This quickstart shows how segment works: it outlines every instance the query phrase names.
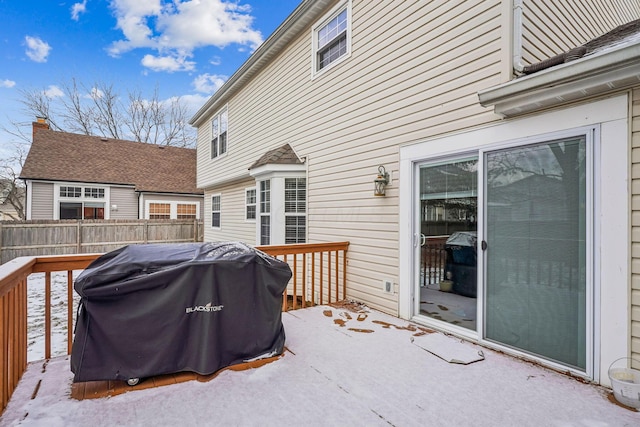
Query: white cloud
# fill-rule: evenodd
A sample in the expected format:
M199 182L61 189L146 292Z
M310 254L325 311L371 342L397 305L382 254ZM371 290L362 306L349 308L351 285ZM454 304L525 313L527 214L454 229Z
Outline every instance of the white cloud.
M79 15L86 12L86 8L87 0L83 0L83 2L81 3L76 3L72 5L71 10L71 18L76 21L80 20L79 19Z
M263 39L260 32L252 28L253 20L250 7L220 0L179 0L163 3L159 0L111 0L111 7L117 20L117 26L123 33L125 39L114 42L108 50L112 57L137 48L148 48L156 50L159 54L157 58L170 58L189 57L194 49L206 46L216 46L222 48L231 44L239 44L253 50L262 43ZM157 61L148 61L154 65Z
M47 89L43 91L44 95L51 99L55 98L64 97L64 93L58 86L54 85L50 85Z
M155 56L148 54L143 57L141 61L142 65L154 71L165 71L169 72L182 71L192 71L195 67L195 62L186 60L188 58L179 54L164 56Z
M190 115L194 115L205 103L209 99L210 95L191 94L187 94L189 95L184 95L180 97L181 102L185 105L190 114Z
M0 80L0 87L11 88L15 86L16 84L16 82L11 80L6 79L4 80Z
M90 93L88 96L89 98L94 99L100 99L104 97L104 92L98 88L94 88L96 87L92 88Z
M50 45L38 37L26 36L25 38L25 42L27 46L26 55L32 60L36 62L46 62L48 56L51 49Z
M217 56L215 56L210 59L209 63L215 66L221 65L222 61L221 57Z
M195 78L192 83L196 91L202 93L208 94L210 95L217 91L225 82L228 78L227 76L221 75L202 74Z

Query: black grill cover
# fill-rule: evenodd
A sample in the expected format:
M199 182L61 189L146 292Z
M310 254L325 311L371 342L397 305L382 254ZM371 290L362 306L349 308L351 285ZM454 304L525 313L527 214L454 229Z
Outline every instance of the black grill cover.
M108 253L95 260L75 281L74 288L81 298L71 357L71 366L75 382L98 380L125 380L184 371L211 374L225 367L263 356L282 354L285 336L281 318L282 295L292 274L288 264L241 243L229 243L156 244L128 246Z

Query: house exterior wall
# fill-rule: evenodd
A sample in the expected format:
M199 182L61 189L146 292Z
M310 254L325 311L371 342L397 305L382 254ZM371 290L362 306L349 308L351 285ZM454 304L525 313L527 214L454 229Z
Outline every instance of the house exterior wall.
M383 293L381 283L384 278L398 283L398 146L427 136L472 126L496 119L492 112L478 106L476 91L496 83L500 58L500 1L469 1L453 6L449 3L352 1L352 57L311 80L311 29L306 30L277 58L228 102L229 126L229 151L226 157L211 162L209 156L210 124L199 127L198 150L198 187L209 187L207 193L216 191L217 177L245 176L248 167L267 150L289 142L308 165L308 242L349 241L348 296L366 302L374 308L397 315L397 295ZM373 197L373 182L380 164L393 176L385 198ZM286 77L287 85L278 84ZM239 192L245 185L235 185Z
M256 240L256 220L246 220L245 207L245 189L256 186L254 179L249 179L219 187L214 190L205 193L204 203L207 214L204 218L204 241L241 241L251 245L259 244ZM220 220L221 224L220 228L212 228L211 205L211 197L214 195L220 195L221 205L221 216Z
M631 166L631 233L631 311L630 315L631 329L631 357L640 360L640 87L636 87L632 92L631 113Z
M230 199L239 213L238 199L244 195L249 166L268 150L288 142L306 163L308 178L308 242L349 240L348 296L390 314L398 315L397 293L383 293L382 279L391 279L398 290L399 274L399 191L398 154L399 146L497 121L496 114L478 104L477 92L505 81L504 60L510 57L511 28L504 23L511 19L511 3L499 0L479 0L460 2L375 2L352 0L352 32L350 57L322 74L312 77L312 28L307 28L279 55L229 99L222 99L212 115L226 106L229 118L228 153L214 160L210 158L211 116L198 127L198 186L206 189L205 240L217 240L228 235L210 228L210 194L222 194L222 220L224 229L225 200ZM373 182L379 165L384 165L392 178L385 198L373 197ZM589 39L589 34L578 33L577 25L567 30L571 40ZM562 12L545 18L560 28L566 19ZM560 46L544 46L537 54L547 57L554 55ZM588 14L590 8L581 8L570 13ZM536 22L529 12L528 21Z
M74 183L73 185L105 188L105 199L99 199L105 203L105 219L145 219L145 201L151 200L175 203L194 203L198 205L197 211L200 218L202 218L204 205L202 196L151 194L146 194L139 198L133 187L112 186L88 183ZM27 202L32 204L27 208L31 216L27 219L40 220L49 220L57 218L56 206L59 201L55 194L58 183L48 182L30 181L31 195ZM61 185L71 185L69 182Z
M53 195L54 187L53 183L36 182L32 182L31 187L32 192L31 197L31 206L27 208L30 214L30 219L36 220L43 219L53 219L54 215L54 193Z
M640 16L640 2L636 0L631 1L615 0L604 2L597 0L566 0L554 1L522 0L523 29L523 64L531 64L546 59L551 56L565 52L605 33L618 26L636 19Z
M138 197L133 187L110 187L110 219L138 219ZM117 207L114 210L114 205Z

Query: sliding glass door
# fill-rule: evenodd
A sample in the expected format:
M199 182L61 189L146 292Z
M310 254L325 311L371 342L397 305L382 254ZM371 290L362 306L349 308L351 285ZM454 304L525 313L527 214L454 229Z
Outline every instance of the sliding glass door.
M476 155L459 156L421 162L415 165L416 198L414 208L417 216L415 236L418 301L414 302L418 315L430 323L489 341L580 371L589 371L593 317L591 237L592 219L592 138L589 130L566 138L560 134L543 139L478 151Z
M485 338L489 340L582 370L586 369L587 303L587 207L589 203L587 189L587 146L585 136L581 136L485 153L486 264L485 303Z
M476 331L477 323L477 201L478 177L478 160L475 156L422 164L419 168L420 214L420 300L419 305L420 313L431 318Z

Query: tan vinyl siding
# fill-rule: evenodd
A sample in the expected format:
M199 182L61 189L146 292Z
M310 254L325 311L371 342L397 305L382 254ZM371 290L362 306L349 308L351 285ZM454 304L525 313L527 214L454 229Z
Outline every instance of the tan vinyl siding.
M640 18L640 1L636 0L541 0L523 0L523 64L530 64L538 62L581 45L592 39L609 31L618 26L636 19Z
M138 198L136 193L133 188L119 187L110 187L110 204L109 209L114 205L118 206L116 210L111 209L110 214L110 219L138 219Z
M631 207L631 225L632 229L631 238L631 324L631 357L640 360L640 87L633 89L632 104L632 128L631 167L632 183L631 188L632 192Z
M32 182L32 206L28 208L31 209L31 219L35 220L48 219L54 219L54 193L53 195L54 187L53 183Z
M240 182L217 188L213 191L206 191L204 201L207 213L204 219L204 241L241 241L251 245L256 245L256 222L245 219L245 189L256 186L254 179L247 179ZM211 199L212 195L221 195L221 225L220 229L213 229L211 226Z
M376 2L353 0L352 5L352 51L349 59L311 79L311 26L294 40L286 50L227 102L229 114L229 151L227 156L215 161L209 160L210 120L199 128L198 185L209 187L205 203L210 203L210 194L222 192L222 231L215 232L206 227L205 241L227 236L226 215L230 194L230 188L215 185L221 178L247 174L247 168L266 151L288 142L308 164L308 234L310 242L349 240L348 296L388 313L397 314L397 297L382 292L383 278L398 283L398 187L405 184L398 181L398 146L495 120L492 110L479 107L476 91L500 83L501 0L453 2ZM381 163L393 177L385 198L373 197L373 181Z

